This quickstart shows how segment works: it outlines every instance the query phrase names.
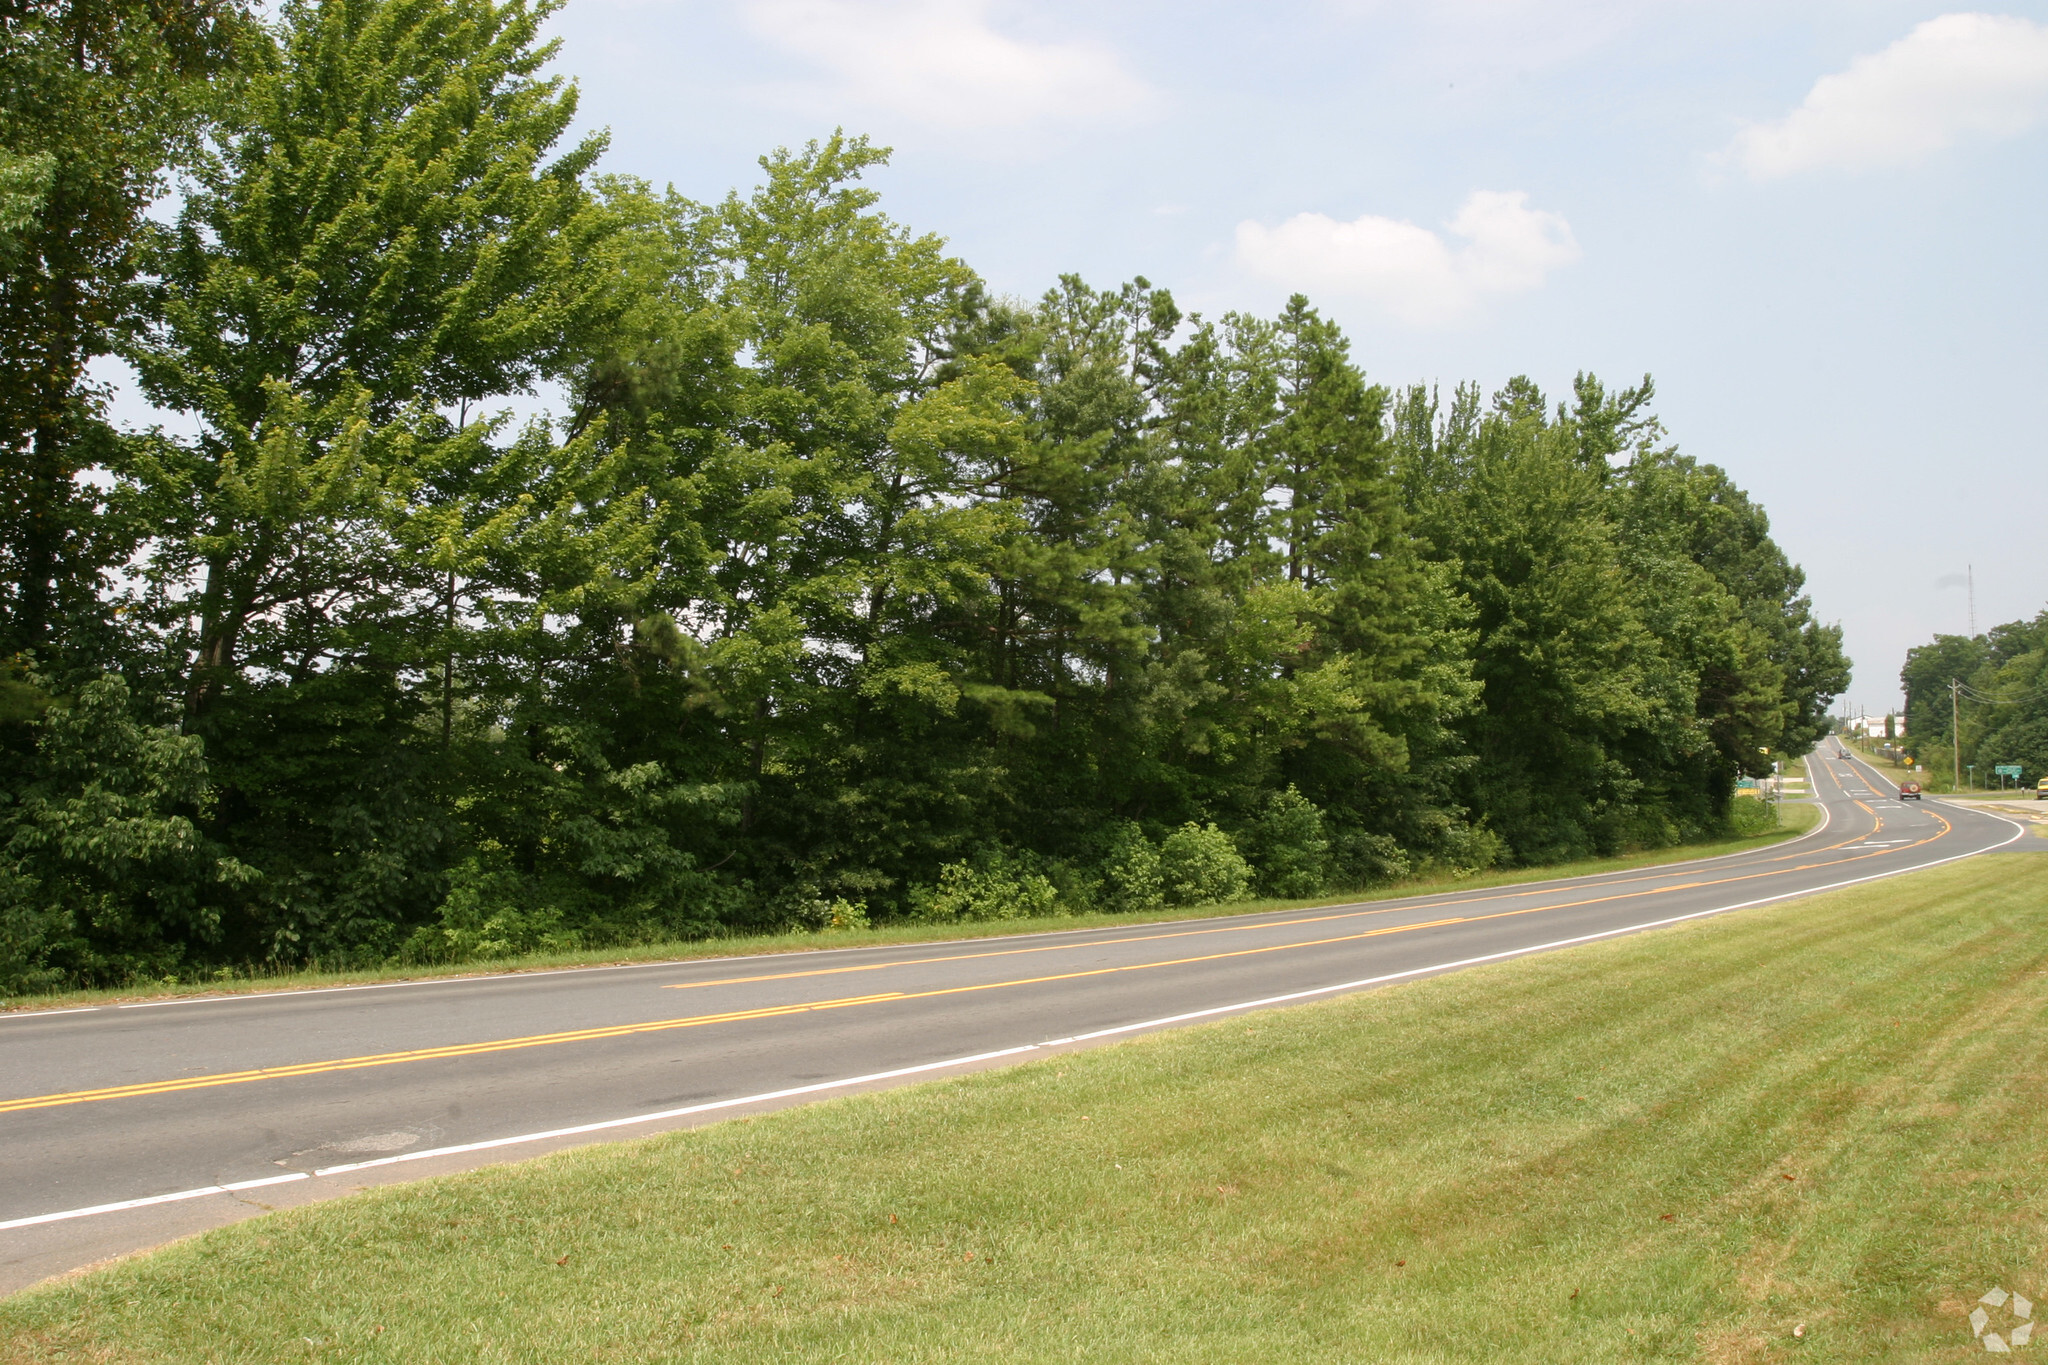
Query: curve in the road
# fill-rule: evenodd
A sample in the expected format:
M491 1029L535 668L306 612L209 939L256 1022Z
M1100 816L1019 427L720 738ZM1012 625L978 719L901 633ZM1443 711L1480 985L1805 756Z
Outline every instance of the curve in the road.
M510 1149L642 1133L704 1117L1006 1061L1217 1016L1280 1005L1555 949L1883 878L2008 844L2020 826L1980 811L1903 802L1875 770L1830 752L1808 763L1824 819L1816 831L1770 849L1473 893L1456 891L1348 907L1242 916L1200 924L1050 932L984 947L954 942L248 995L0 1018L0 1140L10 1178L0 1187L0 1290L241 1211L214 1196L271 1198L426 1164L452 1170ZM673 989L715 1007L678 1016ZM848 976L887 989L840 995ZM1018 975L1014 966L1044 960L1046 969Z

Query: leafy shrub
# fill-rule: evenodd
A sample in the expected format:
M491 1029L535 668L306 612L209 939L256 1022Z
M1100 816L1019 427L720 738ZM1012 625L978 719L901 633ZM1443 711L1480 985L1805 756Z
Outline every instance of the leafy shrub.
M126 680L112 673L85 685L69 705L53 705L36 720L36 753L22 784L0 810L0 989L19 990L54 984L53 970L76 982L110 982L162 976L178 967L190 946L220 939L220 899L257 876L205 836L196 823L213 801L202 741L138 718Z
M1438 857L1457 871L1472 873L1507 863L1511 851L1507 842L1501 835L1483 825L1457 823L1450 827L1441 843Z
M844 896L827 899L817 894L814 888L805 888L813 893L795 902L794 908L788 918L796 927L811 932L834 930L866 929L872 926L865 900L848 900Z
M1730 803L1730 826L1737 835L1746 837L1767 833L1776 828L1776 814L1770 804L1760 798L1745 796L1736 796Z
M1345 889L1356 889L1398 881L1412 874L1413 865L1407 853L1392 836L1353 830L1343 832L1333 841L1332 860L1335 881Z
M824 928L838 930L866 929L870 927L871 922L864 902L849 901L843 898L838 898L830 903Z
M1062 913L1057 889L1048 877L1024 869L1000 853L976 863L958 862L943 866L937 885L913 888L909 896L911 921L926 923L1002 920L1049 916Z
M583 945L581 935L566 927L560 906L535 902L526 879L508 871L487 871L470 858L451 872L449 892L439 908L437 922L416 928L399 954L401 961L435 963L500 958L536 952L570 951Z
M1156 910L1165 904L1159 851L1135 822L1124 821L1114 827L1102 868L1102 887L1099 897L1102 908L1113 912L1126 913Z
M1078 860L1050 857L1037 860L1033 866L1054 885L1061 913L1072 915L1086 914L1107 909L1104 898L1109 888L1103 877L1098 859L1089 856Z
M1163 893L1168 903L1179 907L1231 902L1245 898L1251 883L1251 870L1228 835L1212 822L1204 826L1191 822L1169 835L1159 850L1159 866Z
M0 860L0 994L48 990L61 984L66 973L47 964L50 951L70 924L69 916L60 908L49 904L38 883Z
M1285 898L1304 898L1321 894L1329 884L1331 844L1326 832L1322 811L1291 785L1283 791L1272 793L1259 817L1247 832L1248 853L1256 870L1258 890L1264 895Z
M1412 852L1413 865L1408 871L1424 875L1468 875L1509 862L1512 854L1508 841L1482 822L1476 825L1442 812L1432 812L1416 822L1413 837L1402 846Z

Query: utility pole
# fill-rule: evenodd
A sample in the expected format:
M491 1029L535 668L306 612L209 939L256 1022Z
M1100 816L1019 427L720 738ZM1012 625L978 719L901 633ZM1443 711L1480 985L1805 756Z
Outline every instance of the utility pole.
M1952 755L1953 765L1952 790L1959 793L1961 789L1960 773L1959 680L1951 678L1952 707Z

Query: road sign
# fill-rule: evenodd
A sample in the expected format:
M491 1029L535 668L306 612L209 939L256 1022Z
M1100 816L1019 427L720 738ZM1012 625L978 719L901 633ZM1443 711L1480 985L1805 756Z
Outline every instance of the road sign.
M1994 766L1994 772L1996 776L2018 779L2022 776L2023 768L2021 764L1999 764Z

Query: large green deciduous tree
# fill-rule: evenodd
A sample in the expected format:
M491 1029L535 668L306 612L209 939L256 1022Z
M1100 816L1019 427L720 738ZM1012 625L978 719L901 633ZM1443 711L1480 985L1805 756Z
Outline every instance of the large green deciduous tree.
M157 556L164 582L201 574L198 597L185 600L194 655L189 708L199 718L245 667L245 636L253 623L317 601L328 616L370 589L347 557L298 552L311 523L379 522L372 490L403 484L419 441L440 433L431 416L521 391L562 366L614 295L603 248L612 225L582 184L604 141L593 134L552 162L544 159L575 117L575 91L560 78L539 75L555 48L537 39L550 7L519 0L335 0L285 6L274 39L253 45L243 71L219 93L217 146L195 166L177 223L152 241L154 326L131 351L148 393L165 407L197 416L206 431L179 482L190 520ZM327 502L252 500L259 465L287 485L307 478L324 485ZM356 471L344 485L314 469L372 428L388 439L358 446Z
M121 460L121 443L105 425L87 367L115 350L133 317L138 235L148 206L163 191L166 166L195 139L204 76L221 68L240 30L241 7L230 0L7 0L0 4L0 658L34 650L47 670L89 672L107 657L103 575L130 552L138 527L107 507L103 483L80 476Z
M517 0L335 0L285 6L213 92L214 139L190 170L177 222L150 234L150 325L128 350L152 399L199 421L200 438L139 465L136 480L162 520L147 560L147 614L180 672L187 727L207 741L222 790L218 820L264 877L236 931L247 951L302 953L393 940L405 916L431 904L448 849L435 768L411 739L437 707L428 678L447 675L461 564L440 507L479 502L498 459L471 412L572 366L594 328L619 310L610 241L617 225L583 183L604 142L593 134L549 160L576 114L574 87L542 71L555 49L537 36L550 8Z

